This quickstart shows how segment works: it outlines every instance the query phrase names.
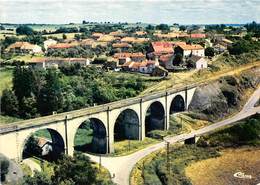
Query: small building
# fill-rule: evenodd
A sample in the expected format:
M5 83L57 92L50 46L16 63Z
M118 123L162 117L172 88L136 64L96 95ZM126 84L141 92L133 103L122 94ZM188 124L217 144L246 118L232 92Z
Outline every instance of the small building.
M100 36L97 40L99 42L111 42L117 39L113 36L111 35L104 35Z
M80 44L75 42L73 43L59 43L52 45L49 46L48 49L66 49L75 47L79 45Z
M88 48L93 48L95 41L94 39L84 39L80 41L80 45Z
M115 49L119 49L121 52L126 51L130 48L132 48L132 45L127 43L115 43L111 45L113 46L112 47Z
M92 32L92 36L94 39L98 39L104 35L105 34L101 33L94 32L93 34Z
M145 60L145 56L144 54L140 52L134 53L129 53L123 52L125 53L116 53L114 54L114 58L119 60L119 65L121 65L125 63L126 62L131 61L140 62L144 60Z
M16 43L12 44L6 48L6 51L9 52L17 53L28 54L33 54L42 53L42 48L40 46L32 44L28 42L14 42Z
M173 44L170 42L152 42L149 48L148 49L148 55L147 53L148 58L153 59L158 58L162 55L168 54L172 54L174 53Z
M185 45L180 45L176 47L174 51L175 51L175 54L180 53L184 58L186 57L190 57L188 56L194 55L202 57L206 56L205 55L205 49L200 45L196 44L192 45L187 44Z
M49 154L53 151L52 142L52 141L42 137L38 137L37 136L38 142L39 147L43 150L42 151L41 155L44 156L48 155Z
M44 41L44 46L45 50L47 50L49 46L57 44L57 41L52 39L47 39L49 40Z
M203 57L198 56L194 55L193 55L187 59L187 67L189 68L193 68L197 69L197 70L206 68L208 67L207 60Z
M192 33L191 35L190 33L190 38L195 39L202 39L206 38L206 34L200 33Z

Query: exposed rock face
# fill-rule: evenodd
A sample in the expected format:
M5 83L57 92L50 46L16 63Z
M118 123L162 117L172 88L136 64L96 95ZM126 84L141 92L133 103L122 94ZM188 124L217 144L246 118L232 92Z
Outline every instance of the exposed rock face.
M218 82L214 82L214 83L197 88L194 95L191 103L189 107L189 110L196 112L201 112L211 116L209 117L219 117L224 116L224 115L228 110L228 105L224 95L222 93L221 88L220 90L221 84Z
M210 120L219 119L226 115L233 108L239 108L241 100L245 89L251 88L255 88L259 84L260 78L260 74L259 69L253 69L252 71L246 72L240 75L239 77L235 76L228 76L224 77L219 80L203 86L197 88L194 95L189 107L189 110L196 112L203 113L207 115Z

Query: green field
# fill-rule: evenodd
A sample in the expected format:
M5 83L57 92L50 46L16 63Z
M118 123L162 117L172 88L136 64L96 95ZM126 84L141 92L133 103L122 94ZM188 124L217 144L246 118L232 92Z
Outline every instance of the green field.
M14 122L22 120L21 119L13 117L8 116L4 116L0 115L0 125L3 124L13 123Z
M0 68L0 81L1 79L0 84L0 96L2 95L2 91L5 89L10 89L12 86L12 78L13 68Z

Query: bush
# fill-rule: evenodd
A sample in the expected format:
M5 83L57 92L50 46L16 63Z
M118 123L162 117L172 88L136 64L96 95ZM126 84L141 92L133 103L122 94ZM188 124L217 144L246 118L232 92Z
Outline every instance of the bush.
M5 114L11 116L17 116L18 112L18 101L13 91L5 89L3 92L3 94L1 98L1 111Z
M4 182L6 178L6 174L8 173L9 169L9 162L5 157L1 156L0 157L0 166L1 170L0 168L1 176L1 181Z

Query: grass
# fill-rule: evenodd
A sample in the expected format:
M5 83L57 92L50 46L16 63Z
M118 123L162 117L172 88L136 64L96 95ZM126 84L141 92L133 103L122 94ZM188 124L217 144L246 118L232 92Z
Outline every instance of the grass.
M12 82L13 72L13 68L9 68L5 67L6 68L0 68L0 80L1 78L0 87L0 96L1 96L4 89L8 89L12 88Z
M29 166L23 163L21 163L20 166L23 172L24 176L32 176L32 172Z
M63 33L58 33L56 34L46 34L42 36L48 37L51 36L52 37L56 37L58 39L62 39L63 37ZM64 33L66 35L67 39L73 39L75 36L75 34L82 34L80 33Z
M22 120L21 119L13 117L0 115L0 125L3 124L13 123L14 122Z
M109 172L105 167L101 166L101 169L98 163L92 163L92 165L93 167L98 169L98 173L96 174L97 176L97 180L99 181L103 181L105 185L106 184L110 184L111 181L111 177Z
M35 55L28 54L24 55L19 55L12 57L12 59L10 60L15 61L24 61L26 63L30 62L32 59L33 58L42 58L45 56L42 54L37 54Z
M34 133L35 136L38 137L42 137L47 139L52 140L50 132L46 129L41 129L43 130L39 130Z
M126 140L115 142L114 143L114 153L110 155L117 156L121 156L130 154L142 149L159 142L159 140L146 137L143 141L135 140Z
M259 175L259 165L260 143L259 137L260 133L260 127L259 123L260 119L259 115L255 115L242 121L235 125L205 136L202 136L199 140L197 145L175 145L170 148L169 155L169 162L167 162L167 157L165 149L163 149L146 157L136 165L131 174L131 184L136 185L143 184L150 185L154 184L158 185L183 184L191 184L190 177L193 180L192 183L201 185L212 184L213 181L215 185L222 184L230 184L229 178L232 178L234 173L241 170L247 174ZM167 170L167 164L168 164L170 171ZM241 182L234 184L242 184Z
M220 157L203 160L192 164L185 169L185 174L191 181L192 185L208 185L214 183L214 185L233 184L239 185L250 184L256 184L260 182L260 176L259 178L260 170L259 158L260 154L260 148L250 147L244 147L246 148L232 149L226 149L221 152L222 154ZM239 179L232 176L237 172L243 172L247 175L252 175L253 179Z

